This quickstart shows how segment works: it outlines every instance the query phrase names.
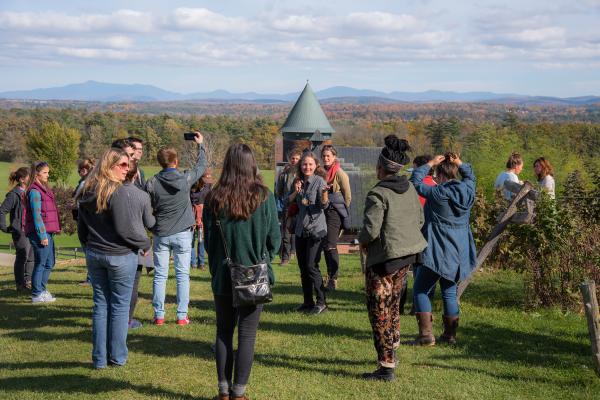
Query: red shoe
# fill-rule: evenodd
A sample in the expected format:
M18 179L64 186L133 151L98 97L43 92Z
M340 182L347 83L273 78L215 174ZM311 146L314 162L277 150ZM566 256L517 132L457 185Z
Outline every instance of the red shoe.
M188 316L187 316L183 319L178 319L177 321L177 325L181 325L182 326L191 324Z
M165 322L164 318L154 318L154 322L153 320L154 325L160 326L164 325L164 320Z

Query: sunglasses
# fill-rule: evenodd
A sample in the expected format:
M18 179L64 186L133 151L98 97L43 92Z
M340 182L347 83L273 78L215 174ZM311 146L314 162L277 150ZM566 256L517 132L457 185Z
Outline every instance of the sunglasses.
M129 169L129 162L123 162L119 164L117 164L120 168L125 169L125 168Z

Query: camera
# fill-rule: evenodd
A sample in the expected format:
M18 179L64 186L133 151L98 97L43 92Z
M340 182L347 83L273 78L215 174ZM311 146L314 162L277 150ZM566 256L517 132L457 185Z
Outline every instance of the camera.
M195 140L196 136L196 133L194 132L188 132L184 133L184 140L192 141Z

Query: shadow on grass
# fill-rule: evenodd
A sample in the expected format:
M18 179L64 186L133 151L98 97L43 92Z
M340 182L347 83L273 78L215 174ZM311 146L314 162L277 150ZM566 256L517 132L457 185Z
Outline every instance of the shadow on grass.
M308 317L315 323L302 323L286 321L287 322L261 321L259 327L260 330L277 332L294 335L324 335L330 337L346 337L358 340L368 340L371 338L370 334L365 331L352 328L333 325L326 323L319 323L318 316L314 317Z
M0 306L4 319L2 323L2 328L15 330L45 327L88 327L89 325L79 320L83 318L91 320L91 308L87 307L77 307L61 305L54 303L53 305L24 303L10 303L0 302Z
M211 349L211 345L215 341L191 340L185 340L177 337L169 336L168 337L136 334L128 335L127 343L128 347L131 351L152 355L167 357L176 357L182 355L192 356L206 360L213 360L214 356Z
M433 363L422 363L418 364L414 363L411 365L416 368L426 367L444 369L455 371L459 371L471 374L476 374L485 375L496 379L510 381L512 382L517 381L534 382L544 384L567 386L575 386L579 387L587 385L589 383L589 379L582 377L580 379L560 380L543 377L534 377L530 375L526 376L522 374L501 373L475 368L452 365L448 365Z
M61 362L57 361L50 362L30 362L8 363L0 363L0 367L4 369L11 370L43 369L49 368L53 369L80 368L78 367L86 368L90 368L92 364L91 362L77 362L65 361Z
M94 378L81 374L58 374L53 375L33 377L29 376L25 377L13 377L0 379L0 386L4 392L19 392L23 390L36 392L42 394L71 394L75 393L96 394L106 394L117 391L128 390L136 392L142 395L164 398L173 398L189 400L209 400L209 398L192 396L188 394L175 392L147 385L138 385L118 380L102 377Z
M265 366L283 368L305 372L320 373L327 375L342 376L352 378L362 378L362 372L366 372L373 363L372 361L364 361L335 358L326 358L312 357L265 354L255 354L255 361ZM345 369L340 368L340 365L352 366L352 369L358 369L363 366L365 371L359 372L351 372Z
M458 328L459 341L456 347L463 354L446 354L433 357L435 359L449 361L461 359L468 359L498 361L545 368L564 369L572 368L588 363L589 354L589 347L554 335L531 332L524 332L483 323L471 323L467 326Z

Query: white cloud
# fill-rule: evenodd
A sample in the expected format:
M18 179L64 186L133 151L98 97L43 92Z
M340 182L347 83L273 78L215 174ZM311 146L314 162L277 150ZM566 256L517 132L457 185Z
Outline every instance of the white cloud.
M229 17L216 13L205 8L178 8L173 11L170 21L170 25L166 28L172 27L178 29L197 31L202 31L212 33L233 35L249 31L253 25L249 21L243 18Z

